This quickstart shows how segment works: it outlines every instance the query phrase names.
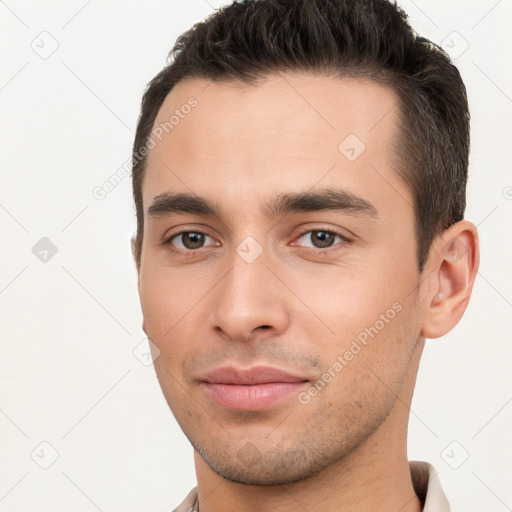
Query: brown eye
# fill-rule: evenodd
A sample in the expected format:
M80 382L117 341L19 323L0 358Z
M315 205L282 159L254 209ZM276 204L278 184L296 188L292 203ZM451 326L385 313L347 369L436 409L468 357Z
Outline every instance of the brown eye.
M328 248L334 245L337 238L342 242L346 240L344 237L337 233L331 231L323 230L311 230L302 234L299 239L301 245L308 247L317 249L321 249Z
M169 240L170 243L181 249L190 250L198 249L203 247L207 238L211 238L203 233L197 232L182 232L175 235Z
M312 231L310 237L311 242L313 243L315 247L320 248L330 247L334 242L336 235L332 233L325 231Z

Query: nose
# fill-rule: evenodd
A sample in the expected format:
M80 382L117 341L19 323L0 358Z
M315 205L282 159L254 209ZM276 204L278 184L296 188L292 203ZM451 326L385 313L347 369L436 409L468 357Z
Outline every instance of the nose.
M215 288L213 319L214 328L222 338L232 341L249 341L254 337L260 337L266 331L266 336L273 337L285 331L289 325L290 309L285 287L268 267L264 253L251 263L246 262L236 251L231 259L231 269Z

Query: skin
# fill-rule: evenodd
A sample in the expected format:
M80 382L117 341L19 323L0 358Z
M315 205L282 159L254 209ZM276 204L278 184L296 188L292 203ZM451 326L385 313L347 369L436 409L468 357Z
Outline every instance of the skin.
M194 449L201 512L232 511L369 511L418 512L422 507L412 488L406 450L409 409L425 337L438 338L456 325L467 306L478 265L477 229L469 221L458 222L436 238L423 273L418 270L412 193L395 172L391 141L398 129L397 97L391 89L365 79L335 78L303 73L279 73L252 87L190 79L180 82L166 98L154 125L164 122L193 95L199 104L150 151L143 188L144 234L139 273L139 291L146 335L161 352L154 364L165 398ZM275 366L315 382L351 347L352 341L397 303L402 308L306 405L294 394L263 411L235 411L219 406L207 396L199 379L204 373L227 363L246 368L258 364ZM343 209L294 212L272 218L264 212L264 205L277 194L324 190L328 188L344 189L373 205L377 215ZM219 215L175 213L150 217L147 212L156 197L165 193L194 193L219 204ZM356 160L350 162L337 147L350 134L355 134L367 146ZM263 252L249 264L236 250L248 235L257 241ZM190 239L171 235L185 232L206 233L203 246L190 255ZM330 247L317 246L315 235L327 231L338 233Z

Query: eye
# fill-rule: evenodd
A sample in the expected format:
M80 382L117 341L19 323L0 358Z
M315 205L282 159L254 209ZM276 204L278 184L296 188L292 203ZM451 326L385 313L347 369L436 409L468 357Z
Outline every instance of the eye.
M218 245L213 238L201 232L188 231L184 231L176 234L170 237L167 242L175 247L186 251L190 251L204 247L207 240L213 241L215 243L212 245Z
M340 243L343 242L348 241L348 239L339 233L333 231L325 230L309 230L300 235L298 239L300 245L301 245L315 249L325 249L333 246L337 239Z

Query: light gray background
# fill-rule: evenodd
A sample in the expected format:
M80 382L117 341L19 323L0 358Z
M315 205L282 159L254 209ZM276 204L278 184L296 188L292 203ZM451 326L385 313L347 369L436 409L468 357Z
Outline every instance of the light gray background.
M191 447L174 420L160 390L152 366L144 366L146 348L129 240L135 228L129 176L101 201L91 194L129 159L142 92L148 80L160 70L177 36L225 2L206 0L126 2L73 0L48 2L0 0L0 173L0 315L0 510L5 512L82 511L167 511L176 506L195 483ZM467 85L472 115L472 147L467 217L479 226L483 259L471 303L461 323L446 337L427 342L412 406L409 439L409 458L430 461L437 469L454 511L512 510L512 455L511 316L512 307L510 222L512 212L511 141L512 97L512 1L402 0L414 27L422 34L443 45L452 53ZM32 249L45 236L58 248L54 256L44 242Z

